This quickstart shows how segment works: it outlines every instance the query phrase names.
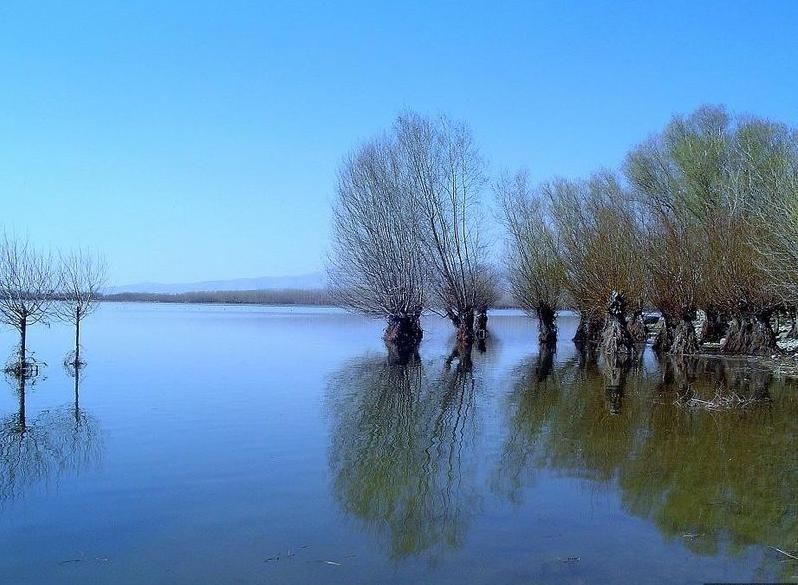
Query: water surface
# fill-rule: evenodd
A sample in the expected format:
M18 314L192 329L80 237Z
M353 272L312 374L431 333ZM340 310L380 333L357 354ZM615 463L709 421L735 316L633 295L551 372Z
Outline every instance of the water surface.
M798 464L795 453L798 407L795 387L739 360L656 361L649 353L624 367L577 353L570 342L562 342L556 354L541 354L535 344L534 322L514 312L497 312L490 320L492 335L483 351L474 350L471 363L451 357L453 334L446 322L428 318L419 360L405 366L389 364L379 336L382 324L328 309L115 304L103 306L84 326L84 354L89 363L78 383L59 364L70 347L71 333L67 327L33 328L28 344L48 366L23 391L11 380L0 394L0 582L17 584L428 583L701 583L708 581L796 581L798 566L771 548L798 549ZM708 411L679 405L691 397L706 399L732 393L759 401L747 409ZM15 337L8 330L0 334L0 350L11 353ZM561 338L570 339L575 321L561 318Z

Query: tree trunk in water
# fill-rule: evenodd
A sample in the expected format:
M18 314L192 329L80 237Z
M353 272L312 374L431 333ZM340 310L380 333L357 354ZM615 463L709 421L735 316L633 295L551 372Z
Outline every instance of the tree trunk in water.
M675 355L690 355L698 353L700 348L691 317L692 315L688 313L684 313L675 328L673 329L670 346L668 352Z
M538 342L541 352L546 351L550 351L556 347L557 339L556 312L552 307L545 305L539 305L536 311L538 322L538 329L539 331Z
M658 324L658 328L652 347L655 352L661 354L669 352L673 341L674 332L672 323L670 317L663 313Z
M583 315L582 314L575 334L572 340L578 345L593 344L598 344L601 340L601 336L604 325L602 320Z
M720 341L726 332L728 321L721 312L713 308L709 307L702 309L705 317L701 325L699 337L699 343L704 343L708 342L715 343Z
M635 311L632 316L632 318L628 326L629 331L636 343L642 343L646 341L648 336L646 326L643 317L642 311Z
M384 340L389 351L389 356L392 362L397 363L407 363L413 357L417 355L418 347L423 337L423 331L420 325L419 317L415 316L399 315L388 317L388 322L384 332Z
M608 301L608 307L607 316L602 336L602 348L606 355L610 356L619 355L631 355L634 351L634 341L628 329L625 316L626 312L626 302L624 294L613 290Z
M76 319L75 340L75 365L76 367L80 365L80 318Z
M483 340L487 337L488 333L487 326L488 321L487 308L482 308L476 313L475 318L474 330L475 335L478 340Z
M757 355L770 355L778 352L776 341L776 336L770 325L770 312L765 311L757 314L751 314L735 317L730 324L726 337L720 348L723 353L730 354Z
M474 319L475 319L473 310L466 310L463 314L459 316L459 323L457 333L457 344L463 347L469 347L473 344L474 336Z

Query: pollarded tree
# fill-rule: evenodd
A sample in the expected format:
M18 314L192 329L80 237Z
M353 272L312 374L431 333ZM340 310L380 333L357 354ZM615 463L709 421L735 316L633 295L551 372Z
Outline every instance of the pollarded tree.
M333 211L333 245L328 272L331 291L338 303L348 309L368 315L387 319L385 339L391 349L398 350L400 358L416 348L423 335L419 318L425 306L426 270L424 255L421 247L420 218L410 192L411 183L403 151L392 136L384 136L368 142L344 160L338 173L337 196Z
M794 202L798 153L795 130L760 118L740 118L730 133L730 151L725 173L722 225L724 229L723 245L719 247L723 260L717 275L715 293L734 316L722 349L729 353L769 354L776 350L776 338L770 323L770 316L783 302L784 278L795 274L794 268L781 277L776 275L775 265L767 253L769 249L778 253L780 237L790 226L790 204L778 206L778 201ZM787 211L786 216L779 215L779 211Z
M0 245L0 321L16 329L20 335L20 342L17 362L13 369L15 373L21 376L28 376L30 364L27 355L27 330L29 326L42 321L48 317L54 295L58 288L58 278L50 255L35 250L26 239L13 238L4 233Z
M512 296L525 312L538 317L538 340L541 348L550 349L556 345L557 337L556 314L565 301L563 287L565 268L561 255L558 238L547 212L548 201L541 191L531 188L526 171L520 171L513 176L504 176L496 183L495 190L502 214L502 218L507 234L505 263Z
M54 305L54 312L62 320L75 326L75 344L74 353L67 361L78 369L83 363L80 358L80 331L82 320L97 308L102 288L106 284L107 264L104 258L98 254L94 254L84 250L77 250L61 256L60 261L60 272L61 290L59 296L59 302Z
M485 182L484 165L468 128L463 124L454 122L444 117L429 119L411 112L400 115L395 126L403 157L407 164L414 208L421 216L421 233L424 251L429 269L432 298L430 309L449 318L458 330L458 341L466 346L473 342L475 313L478 309L480 284L484 276L481 272L486 265L486 252L480 241L479 218L479 201Z
M551 202L551 211L560 240L565 268L565 287L571 301L580 314L580 324L574 339L577 343L600 343L607 354L631 354L634 350L634 341L628 329L627 318L630 311L640 310L643 304L644 284L644 271L640 253L642 237L639 214L629 194L615 174L608 171L603 171L593 175L589 180L580 182L561 180L554 181L545 187Z
M709 303L704 293L717 268L710 261L710 254L717 235L709 220L718 206L722 182L722 169L727 147L725 133L728 118L723 110L703 108L687 118L674 118L663 132L634 149L627 157L624 170L635 195L643 206L646 236L643 256L647 270L648 298L662 315L661 326L654 344L655 350L680 354L696 353L699 348L692 322L695 318L697 309L702 308L707 312L709 323L717 312L717 307Z

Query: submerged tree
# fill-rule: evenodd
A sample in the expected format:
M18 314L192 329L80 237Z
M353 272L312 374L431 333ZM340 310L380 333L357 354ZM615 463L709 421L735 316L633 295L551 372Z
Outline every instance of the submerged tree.
M53 267L50 255L42 253L32 247L27 240L12 238L4 233L0 245L0 321L16 329L20 336L18 358L13 369L18 374L24 376L29 374L30 363L27 356L27 330L29 326L42 321L47 317L54 295L58 288L58 279Z
M105 260L102 256L82 250L78 250L61 256L60 270L61 274L61 287L60 302L54 305L54 311L59 318L75 326L75 342L74 355L66 359L79 368L82 363L80 357L80 329L82 320L97 308L101 291L106 282L107 265Z
M468 128L443 117L432 120L413 113L407 113L400 116L396 124L397 134L403 157L408 167L412 196L412 204L421 216L421 235L430 278L432 297L431 309L450 319L457 329L459 342L468 345L473 341L475 312L479 309L481 284L484 280L486 252L481 242L478 221L480 195L485 183L484 165Z
M580 323L574 341L582 343L600 343L605 352L631 355L634 351L634 340L629 331L627 321L628 312L642 311L644 289L643 282L644 269L640 257L641 233L638 213L628 193L614 173L603 171L582 182L557 180L546 186L555 223L562 247L565 270L565 286L571 301L580 314Z
M333 213L333 247L329 270L330 289L339 304L351 310L371 316L387 318L385 338L390 347L399 351L400 356L412 352L423 336L419 318L424 308L427 273L421 244L420 219L410 189L409 169L402 150L394 137L387 136L372 140L345 159L338 173L337 198Z
M636 149L628 156L625 171L645 209L649 243L645 254L649 271L650 299L662 313L664 325L656 346L672 353L695 353L699 348L692 323L699 308L705 313L703 338L720 339L723 321L732 320L722 348L727 353L770 353L776 349L776 339L769 322L772 311L784 300L776 292L780 287L776 283L780 255L778 242L790 239L774 235L785 233L781 226L789 226L790 214L777 215L786 192L789 201L795 174L796 146L795 133L782 125L755 118L732 118L723 108L706 106L686 117L675 117L664 131Z
M513 297L523 310L537 317L539 334L538 339L541 348L550 349L556 345L557 337L556 314L564 303L563 284L565 270L559 247L558 237L547 215L547 201L540 190L534 191L529 184L527 173L521 170L515 175L502 177L495 188L501 209L503 222L507 233L506 269Z

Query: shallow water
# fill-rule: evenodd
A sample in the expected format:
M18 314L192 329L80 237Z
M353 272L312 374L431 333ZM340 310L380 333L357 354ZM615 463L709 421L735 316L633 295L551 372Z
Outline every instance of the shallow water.
M445 322L428 318L419 360L407 366L388 365L380 338L381 324L327 309L111 304L89 318L83 330L86 367L78 387L59 363L70 348L71 332L65 326L35 327L28 344L47 365L39 379L26 385L23 403L15 383L7 380L0 399L0 582L13 584L430 583L698 583L709 581L796 581L798 565L769 547L798 550L798 463L795 453L798 407L797 389L739 361L657 362L648 352L629 368L578 355L570 342L563 342L555 355L541 355L535 344L534 322L514 312L496 312L489 321L492 334L483 352L474 349L472 365L450 357L453 331ZM717 391L760 399L748 409L709 411L674 404L683 396L711 399ZM0 350L10 355L16 339L7 331L0 333ZM576 322L564 316L560 337L569 340Z

